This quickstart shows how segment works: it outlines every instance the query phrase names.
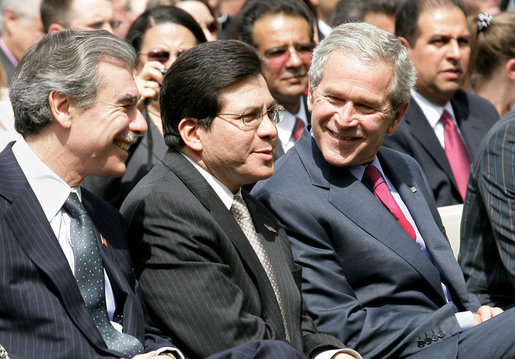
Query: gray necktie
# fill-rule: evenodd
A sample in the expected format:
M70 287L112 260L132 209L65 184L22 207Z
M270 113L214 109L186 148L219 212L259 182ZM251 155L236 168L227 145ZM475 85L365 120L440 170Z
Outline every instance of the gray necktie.
M230 210L253 248L266 272L273 289L278 302L281 313L284 328L285 332L286 340L290 340L289 332L285 318L285 312L279 288L273 267L253 224L251 216L246 205L241 196L234 196L233 202Z
M98 235L93 223L78 197L76 193L71 193L63 207L69 214L71 218L71 230L70 234L73 250L75 262L75 278L87 309L106 344L108 348L122 353L129 358L137 354L142 353L144 349L140 341L136 338L130 335L117 331L112 325L109 320L106 307L104 277L104 268L98 244Z

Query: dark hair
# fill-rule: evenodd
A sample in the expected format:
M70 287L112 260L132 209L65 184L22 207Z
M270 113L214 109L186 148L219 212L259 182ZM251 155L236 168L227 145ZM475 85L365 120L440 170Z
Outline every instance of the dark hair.
M313 16L310 10L302 1L296 0L249 0L244 6L237 20L237 35L238 39L255 47L257 47L254 41L254 23L259 19L265 15L272 14L283 14L291 16L298 16L304 18L307 22L309 26L310 36L310 41L313 41Z
M400 4L400 5L396 15L395 26L395 35L400 36L405 38L409 44L413 47L420 34L418 26L418 20L422 12L423 12L429 9L435 9L447 7L456 7L460 9L466 17L466 13L463 4L460 0L406 0Z
M177 149L184 145L178 130L178 125L183 118L196 118L203 127L209 128L215 115L223 108L224 104L222 100L223 90L246 79L260 75L262 71L262 63L255 49L245 43L235 40L219 40L198 45L179 56L170 68L164 78L161 88L160 105L165 143L170 147Z
M69 28L69 13L73 0L42 0L40 7L40 11L41 19L45 33L47 33L51 24L60 24L64 28Z
M359 1L351 0L340 0L335 7L331 21L332 26L335 27L341 24L349 22L361 22L364 20L366 13L372 12L395 16L401 0L363 0Z
M102 84L102 79L97 70L98 64L102 61L108 61L115 62L132 72L137 60L134 50L127 41L105 31L65 30L51 34L47 34L31 46L18 65L11 83L10 92L10 97L15 117L15 128L19 133L29 135L38 133L53 120L48 101L48 97L51 91L59 92L65 95L80 108L87 109L94 105L98 91Z
M149 29L157 25L167 23L172 23L183 26L192 32L199 44L207 41L201 28L191 15L181 9L170 6L157 6L144 11L133 23L129 29L126 38L131 43L138 54L140 52L144 36L146 32Z
M471 54L466 75L464 86L467 89L470 85L473 88L480 82L488 80L501 64L505 63L508 59L515 58L515 13L511 12L497 14L486 27L478 32L478 15L470 16L468 19L471 36Z

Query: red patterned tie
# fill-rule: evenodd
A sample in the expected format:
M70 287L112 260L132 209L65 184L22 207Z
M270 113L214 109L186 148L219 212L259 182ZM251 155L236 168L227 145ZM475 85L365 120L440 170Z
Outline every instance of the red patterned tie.
M369 186L373 190L374 194L377 198L391 213L395 217L399 223L413 240L416 240L416 234L414 229L404 215L391 193L380 172L376 166L368 165L365 170L362 181Z
M464 199L466 194L467 184L470 172L470 167L471 163L469 155L465 145L457 128L448 112L445 109L440 120L444 127L445 149L445 153L450 165L462 199Z
M304 122L298 117L296 117L296 121L294 129L292 135L295 142L297 142L297 141L301 136L305 126Z

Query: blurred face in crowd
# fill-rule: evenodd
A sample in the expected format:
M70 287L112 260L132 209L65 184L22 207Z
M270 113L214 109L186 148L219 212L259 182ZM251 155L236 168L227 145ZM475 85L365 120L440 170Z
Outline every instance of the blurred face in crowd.
M148 29L145 33L143 38L141 50L139 56L139 61L136 70L140 70L149 61L157 61L163 64L165 69L168 69L181 53L195 46L197 43L196 39L192 32L184 26L173 23L162 23Z
M395 33L395 18L394 16L378 12L369 11L364 15L363 22L365 22L376 26L380 28L393 34Z
M99 30L104 30L113 33L113 26L115 23L112 4L107 0L75 0L72 4L70 11L70 29Z
M470 36L465 16L459 8L452 6L435 9L429 9L421 13L418 20L418 27L419 35L413 46L401 39L408 50L408 54L417 71L417 80L416 87L419 92L430 101L441 106L445 105L460 87L468 64L470 53L470 48L469 44Z
M311 112L311 120L315 139L326 161L335 166L352 166L365 164L371 162L382 144L385 134L392 134L397 128L401 118L407 107L407 103L401 107L400 111L393 115L389 98L394 75L391 64L381 62L362 62L354 57L345 55L340 51L335 51L329 58L325 66L321 81L315 89L310 91L308 95L308 107Z
M112 0L112 5L115 23L116 25L113 29L114 34L122 38L125 38L130 27L132 23L136 17L131 4L130 0Z
M273 152L277 143L277 131L276 126L267 115L255 124L245 125L241 114L245 117L261 119L261 115L274 106L275 102L269 91L265 79L261 75L241 81L227 88L222 93L222 100L223 106L219 115L215 117L209 129L198 126L197 131L201 147L199 152L203 167L221 181L234 193L242 186L272 176L274 167Z
M308 80L307 74L310 65L313 46L310 36L309 24L303 17L280 14L268 14L255 21L253 39L258 51L265 63L265 77L273 97L282 105L288 108L288 103L298 103L300 95L304 93Z
M217 40L218 23L209 10L207 6L203 3L199 1L191 0L192 1L181 1L176 4L177 7L182 9L189 13L195 20L199 24L202 29L207 41L213 41Z

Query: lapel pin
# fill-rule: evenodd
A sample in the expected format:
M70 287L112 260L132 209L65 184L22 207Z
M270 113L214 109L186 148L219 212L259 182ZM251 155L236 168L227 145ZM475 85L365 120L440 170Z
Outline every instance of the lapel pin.
M101 235L101 241L103 245L107 248L108 246L106 239L105 240L104 236Z
M271 232L276 233L277 233L277 230L274 228L266 224L263 225Z
M418 191L416 187L415 186L411 186L410 189L412 192L412 193L416 193Z

